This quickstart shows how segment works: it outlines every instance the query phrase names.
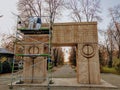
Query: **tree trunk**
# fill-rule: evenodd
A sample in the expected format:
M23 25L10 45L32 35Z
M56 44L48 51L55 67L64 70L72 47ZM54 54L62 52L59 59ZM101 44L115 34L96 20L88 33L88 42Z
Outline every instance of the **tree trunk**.
M119 46L118 55L118 59L120 59L120 44Z
M112 57L112 52L109 56L109 60L108 65L109 68L112 68L112 62L113 64Z

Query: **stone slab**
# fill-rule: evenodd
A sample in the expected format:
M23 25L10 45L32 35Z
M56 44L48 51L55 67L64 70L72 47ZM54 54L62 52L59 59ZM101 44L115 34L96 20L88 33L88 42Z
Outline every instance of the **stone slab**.
M15 84L15 81L13 84L14 89L12 90L16 89L14 90L118 90L118 89L117 87L110 84L103 80L101 80L101 83L99 85L95 84L78 84L76 80L76 78L68 78L70 79L66 78L53 78L54 84L50 84L48 88L48 84L46 80L44 83L38 84L24 84L26 83L22 84Z

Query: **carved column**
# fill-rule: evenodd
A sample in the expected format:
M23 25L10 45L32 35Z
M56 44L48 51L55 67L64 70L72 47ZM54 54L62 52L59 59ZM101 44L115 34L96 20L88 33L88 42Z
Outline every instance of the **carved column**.
M24 57L24 63L23 74L24 82L27 83L41 83L46 80L47 72L47 61L45 57L41 57L38 56L34 57ZM34 40L30 40L30 36L29 38L25 38L26 45L25 46L25 54L44 54L44 45L40 43L36 43ZM36 35L32 36L32 38L33 39L37 40L37 37L41 37L39 35Z
M77 73L78 81L79 83L88 84L100 84L100 71L99 62L98 47L98 41L97 28L97 24L95 23L91 23L93 24L83 25L79 26L78 29L78 37L77 44L78 42L77 49L78 47L77 55L78 53L77 57L78 55L77 60Z
M85 43L87 44L78 44L77 63L77 75L78 79L77 77L79 83L86 84L99 84L100 82L100 75L99 64L98 49L97 44L91 44Z

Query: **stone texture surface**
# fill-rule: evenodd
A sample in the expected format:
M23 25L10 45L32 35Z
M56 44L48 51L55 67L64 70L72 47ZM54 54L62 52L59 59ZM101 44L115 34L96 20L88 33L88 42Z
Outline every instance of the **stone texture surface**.
M92 43L96 43L98 41L97 32L97 23L95 22L91 22L93 23L89 22L89 23L87 22L85 23L62 23L54 24L53 29L53 38L52 43L55 44L64 44L62 45L69 44L67 45L82 43L88 42Z
M76 78L68 78L70 79L66 78L53 78L54 84L51 84L48 86L47 82L46 82L39 84L25 84L19 85L21 84L14 84L14 89L17 90L22 90L20 89L27 90L118 90L117 87L110 84L102 80L101 79L101 84L100 85L92 84L78 84L76 80Z
M69 23L55 24L53 30L53 38L52 43L56 45L60 45L62 46L66 45L70 46L68 45L73 45L77 46L77 56L76 54L77 60L77 80L79 83L94 84L100 84L100 75L99 64L98 49L98 45L97 47L98 42L97 25L97 23L93 22L91 23Z
M62 23L54 24L52 34L52 44L53 46L57 45L64 46L69 46L73 45L77 47L77 81L82 84L100 84L100 75L99 64L98 49L98 45L97 47L98 42L97 27L97 23L95 22L84 23L86 22L82 23ZM28 46L33 44L34 45L41 47L40 49L39 47L40 52L38 53L44 53L44 46L38 46L41 45L38 41L46 43L48 42L48 36L44 35L40 36L41 35L27 35L24 40L26 41L24 42L30 42L25 47L25 52L27 55L28 47ZM45 77L46 77L46 62L44 62L39 65L34 67L34 74L36 78ZM25 78L29 77L31 78L32 69L27 70L25 69L31 67L32 63L32 60L29 58L25 58L24 70L24 74ZM35 63L38 63L41 58L37 58L36 60L35 58ZM32 37L30 38L28 40L28 37ZM31 43L32 41L32 44L29 44ZM30 62L27 62L28 61Z
M66 86L66 88L64 84L70 84L68 83L73 82L74 85L77 84L79 83L77 83L75 77L74 79L72 78L74 81L74 82L72 81L68 78L65 79L67 79L67 83L65 80L64 82L65 78L61 78L60 80L60 77L57 81L57 82L55 81L53 81L57 83L55 84L57 84L58 81L60 85L60 81L64 86L56 86L50 87L50 90L120 90L120 82L119 84L120 80L120 76L119 75L111 74L102 74L104 73L101 74L102 78L103 79L112 84L118 87L116 88L118 89L112 88L110 88L111 85L106 83L102 85L105 87L100 86L102 87L100 88L95 87L96 85L93 87L95 88L80 87L80 83L79 86L75 86L71 86L71 83L70 86ZM0 74L0 82L1 80L0 85L0 90L48 90L47 85L48 84L42 86L39 84L40 85L31 84L33 85L28 84L27 86L27 83L25 87L25 85L15 85L14 84L13 89L9 89L8 83L10 85L11 80L10 76L12 75L10 74ZM91 86L93 86L92 84Z
M93 46L95 50L94 49L93 57L91 54L89 59L89 56L87 59L85 54L85 56L81 54L82 52L82 48L84 44L78 44L78 50L77 65L78 81L79 83L98 84L100 83L100 76L99 63L99 59L98 54L97 45L94 44ZM91 49L89 49L89 51L84 49L83 51L84 53L84 51L89 53ZM93 50L92 51L93 53Z
M43 57L39 57L39 56L34 58L30 57L24 57L24 65L23 74L24 82L27 83L39 83L43 82L46 78L47 73L46 66L47 68L46 64L47 66L47 60ZM38 41L40 38L44 38L42 36L36 35L31 36L30 34L30 37L32 37L32 40L31 38L27 38L28 36L24 36L26 37L25 39L26 45L24 45L25 47L25 54L44 54L44 45L39 43L37 44L28 44L26 43L34 42Z

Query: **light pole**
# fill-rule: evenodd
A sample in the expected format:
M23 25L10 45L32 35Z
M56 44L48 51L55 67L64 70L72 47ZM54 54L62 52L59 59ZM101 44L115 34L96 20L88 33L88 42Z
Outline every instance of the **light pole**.
M2 15L0 15L0 18L4 16Z

